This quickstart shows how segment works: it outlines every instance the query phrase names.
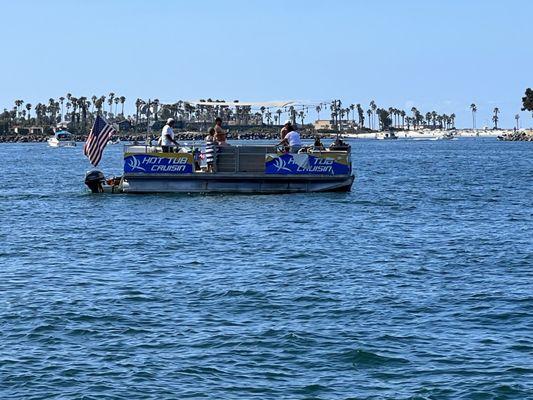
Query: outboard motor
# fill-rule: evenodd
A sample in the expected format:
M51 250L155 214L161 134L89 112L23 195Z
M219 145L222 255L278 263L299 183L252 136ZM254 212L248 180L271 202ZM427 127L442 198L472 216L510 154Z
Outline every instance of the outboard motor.
M91 191L93 193L103 193L103 189L102 185L105 181L104 173L99 170L93 170L86 172L85 179L85 183Z

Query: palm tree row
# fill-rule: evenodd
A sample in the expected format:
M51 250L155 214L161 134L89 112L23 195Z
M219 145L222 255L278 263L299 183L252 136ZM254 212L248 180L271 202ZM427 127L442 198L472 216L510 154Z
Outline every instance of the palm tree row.
M93 121L97 113L101 113L113 119L124 119L124 106L126 99L124 96L116 96L112 92L107 96L99 96L93 95L90 100L84 96L76 97L69 93L56 99L51 98L46 102L42 103L38 103L34 106L30 103L25 103L22 99L15 100L13 110L4 109L0 115L0 119L15 124L23 125L24 124L53 125L61 123L69 123L79 128L84 128ZM118 114L118 105L121 104L121 112ZM109 108L105 109L106 97ZM35 115L33 118L31 112L33 108Z
M477 108L476 103L471 103L470 108L472 115L472 128L475 129L477 128L476 124ZM493 108L492 122L494 123L493 128L494 129L498 129L498 124L500 111L498 107ZM517 126L519 125L518 124L519 114L515 115L515 119L517 120Z
M92 122L97 114L102 114L113 123L128 119L133 126L144 126L148 120L155 121L171 117L187 123L207 123L213 121L215 117L220 116L227 122L236 125L281 125L284 119L288 119L295 123L305 124L305 119L309 114L308 106L291 106L276 108L262 106L257 111L248 105L239 105L239 100L234 100L230 105L224 100L203 99L196 103L181 101L169 104L163 104L157 99L146 101L139 98L135 100L135 114L126 116L124 112L126 98L111 92L106 96L76 97L69 93L56 99L51 98L46 102L33 105L21 99L15 100L12 110L5 109L0 115L0 121L6 122L12 125L54 125L60 123L67 123L75 129L86 129ZM378 107L375 101L371 101L366 112L359 103L343 105L342 101L338 99L316 105L314 110L318 116L329 109L330 121L335 129L347 124L360 129L366 126L370 130L391 128L406 129L426 127L448 129L455 127L455 114L440 114L435 111L421 112L415 107L411 107L410 114L405 110L393 107L385 108ZM472 128L476 128L477 105L473 103L469 106L472 114ZM492 120L496 130L498 126L500 110L496 106L493 111Z
M278 125L282 123L283 115L295 122L305 124L305 119L309 112L308 106L291 106L275 109L263 106L258 110L254 110L248 105L239 105L239 100L234 100L231 106L222 100L203 99L196 103L181 101L169 104L163 104L157 99L145 101L139 98L135 100L135 114L126 116L124 110L126 100L125 96L117 96L112 92L107 95L98 96L93 95L90 99L84 96L76 97L69 93L56 99L50 98L46 103L38 103L34 106L21 100L15 100L13 110L5 109L0 115L0 119L13 125L53 125L61 123L67 123L74 129L86 129L88 125L92 123L97 114L101 114L111 122L118 122L126 119L133 125L146 126L147 120L154 121L170 118L190 123L205 123L213 121L215 117L219 116L235 125ZM31 115L32 108L35 114Z

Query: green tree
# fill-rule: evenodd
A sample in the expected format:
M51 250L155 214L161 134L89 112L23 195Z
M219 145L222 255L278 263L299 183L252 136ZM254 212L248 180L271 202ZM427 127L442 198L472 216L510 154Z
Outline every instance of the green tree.
M523 97L522 98L522 105L523 103L522 111L531 111L532 113L532 118L533 116L533 91L531 88L527 88L525 92L525 96Z

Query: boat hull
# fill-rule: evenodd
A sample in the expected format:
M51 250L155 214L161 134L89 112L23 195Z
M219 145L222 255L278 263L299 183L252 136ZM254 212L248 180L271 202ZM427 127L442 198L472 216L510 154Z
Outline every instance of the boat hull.
M51 138L47 140L49 147L76 147L76 142L74 141L60 141L55 138Z
M258 194L326 192L333 191L350 191L354 179L354 175L332 176L274 176L270 175L254 176L242 174L207 174L182 175L154 176L139 174L124 174L121 190L125 193L241 193Z

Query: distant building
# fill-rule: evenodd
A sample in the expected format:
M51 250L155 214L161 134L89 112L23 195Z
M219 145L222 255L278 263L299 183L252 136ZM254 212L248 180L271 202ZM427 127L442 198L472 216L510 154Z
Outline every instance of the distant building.
M44 128L42 127L35 126L27 127L15 126L13 129L14 133L19 134L27 135L28 134L43 134L44 132Z
M330 130L334 129L333 124L333 120L316 120L313 124L315 130Z
M346 120L339 121L336 125L333 120L318 120L313 123L314 128L318 131L321 130L325 131L330 130L334 130L338 129L340 124L340 129L343 131L353 131L358 129L358 124L350 120L346 121Z

